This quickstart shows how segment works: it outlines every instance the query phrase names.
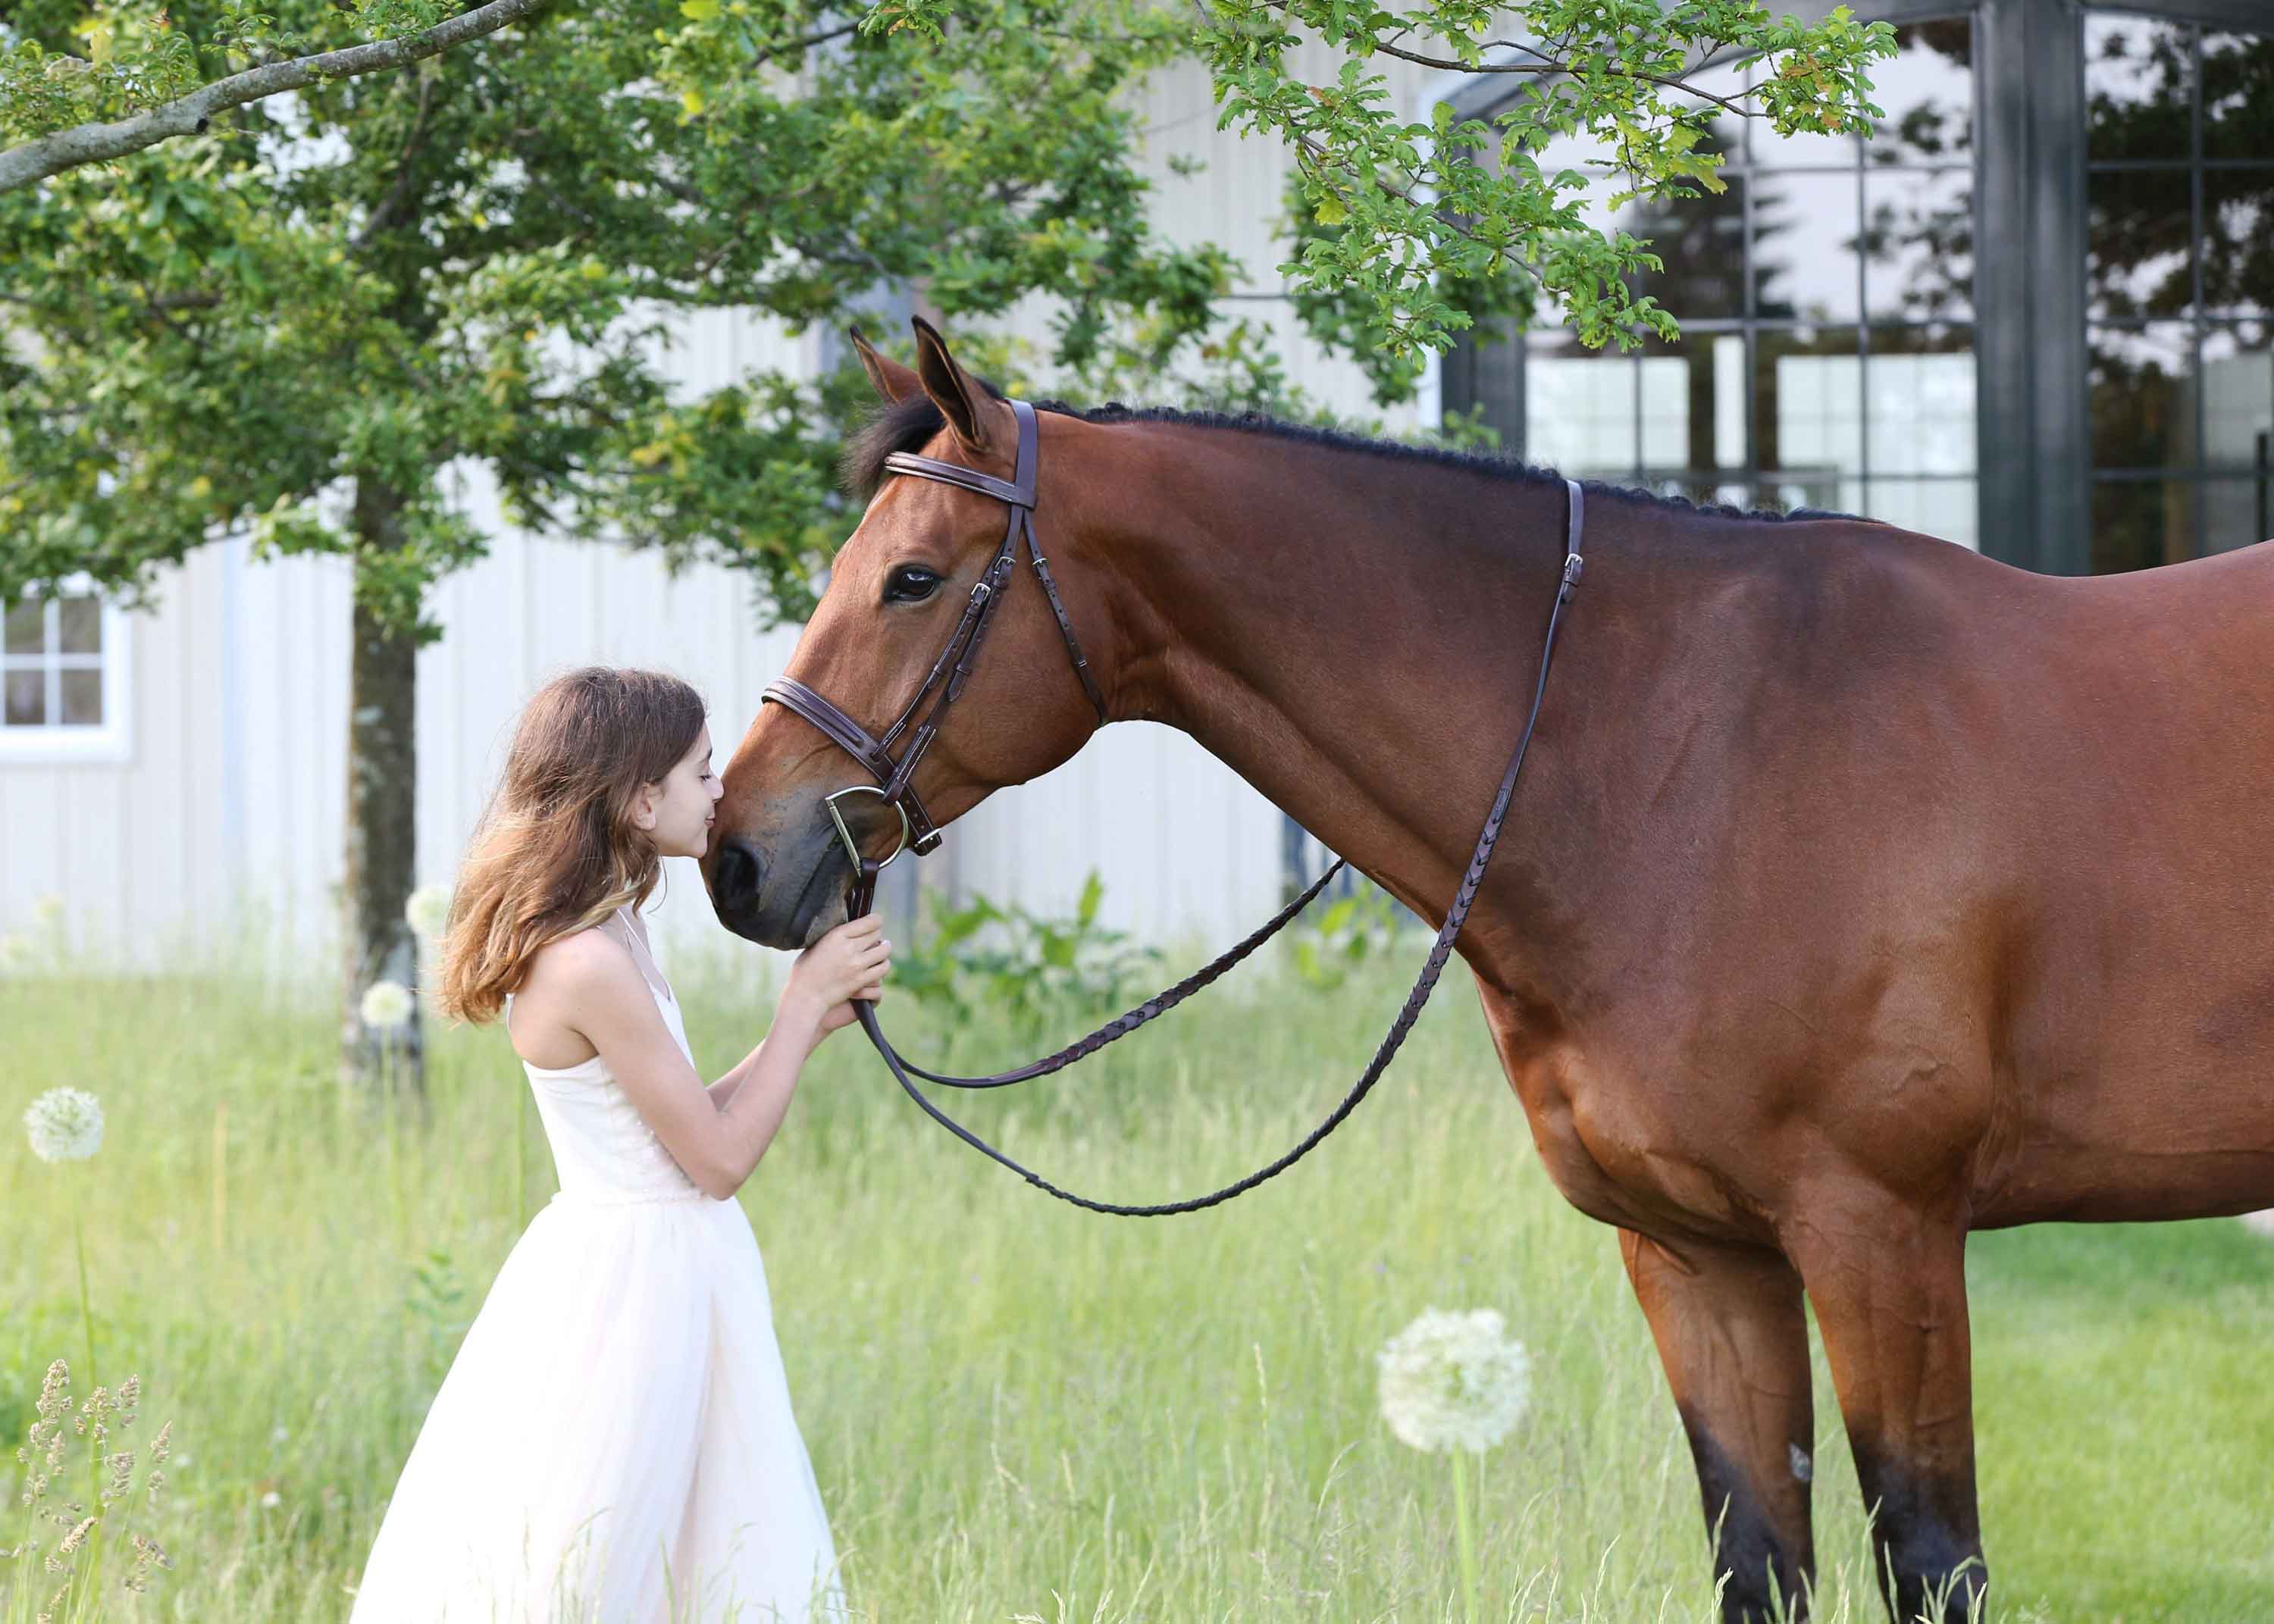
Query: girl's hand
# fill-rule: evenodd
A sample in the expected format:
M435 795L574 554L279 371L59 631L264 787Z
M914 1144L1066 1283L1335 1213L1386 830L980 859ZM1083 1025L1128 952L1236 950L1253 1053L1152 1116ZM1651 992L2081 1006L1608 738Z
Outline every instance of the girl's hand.
M852 998L881 999L883 977L889 972L891 943L881 937L881 918L873 912L833 929L797 957L781 996L776 1019L787 1015L808 1026L816 1041L855 1021Z

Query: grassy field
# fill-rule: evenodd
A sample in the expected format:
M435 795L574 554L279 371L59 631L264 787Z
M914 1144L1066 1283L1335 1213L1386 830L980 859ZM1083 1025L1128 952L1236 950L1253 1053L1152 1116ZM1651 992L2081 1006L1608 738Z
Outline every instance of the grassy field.
M1487 1619L1702 1621L1713 1616L1695 1478L1610 1230L1568 1209L1545 1179L1457 964L1386 1081L1309 1162L1224 1209L1163 1222L1101 1219L1048 1201L923 1122L851 1030L817 1056L781 1139L742 1197L765 1253L790 1383L858 1609L879 1620L1452 1620L1462 1616L1448 1462L1400 1446L1375 1408L1374 1353L1424 1307L1497 1307L1533 1354L1533 1408L1514 1436L1483 1459L1479 1520ZM104 1380L140 1373L145 1435L175 1420L171 1491L154 1527L176 1568L107 1617L252 1621L337 1620L425 1409L501 1259L553 1186L549 1159L501 1031L430 1032L433 1125L387 1128L333 1085L335 1022L320 999L214 979L118 981L72 974L2 978L0 1427L19 1442L49 1360L83 1365L71 1214L81 1216ZM2220 1222L2146 1227L2050 1227L1977 1237L1971 1257L1984 1516L1999 1620L2203 1623L2274 1620L2274 1244ZM1207 1190L1276 1154L1346 1087L1402 997L1419 946L1389 970L1328 996L1248 966L1257 994L1214 991L1070 1075L959 1105L969 1121L1065 1184L1119 1199L1156 1199ZM1818 1357L1819 1618L1878 1620L1853 1470ZM757 1038L772 996L717 966L674 966L699 1061L713 1075ZM94 1161L40 1164L15 1124L34 1094L68 1082L99 1094L109 1125ZM982 1024L951 1034L902 999L885 1019L910 1053L974 1070L1011 1061L1013 1040Z

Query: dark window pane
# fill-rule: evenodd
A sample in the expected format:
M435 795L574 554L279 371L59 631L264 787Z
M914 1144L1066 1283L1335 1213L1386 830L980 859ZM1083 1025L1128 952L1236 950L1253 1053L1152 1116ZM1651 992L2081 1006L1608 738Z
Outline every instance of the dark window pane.
M1864 364L1864 402L1868 465L1874 478L1883 474L1972 474L1978 460L1976 425L1977 380L1971 329L1963 327L1874 328L1868 334L1870 352Z
M2270 432L2274 432L2274 334L2264 322L2212 327L2203 335L2201 366L2203 395L2203 460L2207 466L2238 471L2263 467Z
M2274 157L2274 34L2248 35L2207 31L2202 39L2203 146L2206 158L2264 161Z
M1780 496L1784 505L1839 507L1841 480L1861 475L1863 431L1862 366L1856 330L1850 327L1794 331L1765 331L1757 335L1755 365L1756 450L1762 470L1779 470L1773 481L1765 480L1765 497L1791 486L1805 494Z
M62 723L68 726L100 726L102 720L102 673L95 670L66 670L61 673Z
M41 726L46 721L45 676L41 671L17 671L5 673L5 700L4 720L7 726Z
M2250 169L2208 168L2203 172L2206 238L2202 248L2204 304L2209 314L2274 315L2274 168Z
M2087 178L2088 307L2091 315L2102 320L2187 314L2193 306L2193 222L2188 171L2179 169L2095 170Z
M1860 235L1858 177L1852 171L1838 174L1777 174L1755 177L1753 283L1757 315L1817 322L1853 323L1860 317L1857 261Z
M1869 482L1864 513L1914 531L1978 550L1978 490L1974 479L1894 479L1874 477Z
M2195 464L2193 406L2189 386L2193 372L2194 332L2187 324L2165 323L2142 330L2091 329L2088 335L2090 413L2095 466L2104 468L2187 467Z
M101 650L101 606L98 600L84 596L63 598L59 605L60 650L66 653L99 653Z
M1532 345L1526 365L1525 455L1528 461L1555 468L1567 476L1631 480L1638 466L1638 363L1631 355L1620 355L1612 345L1593 351L1571 342Z
M1972 176L1968 171L1903 171L1867 172L1865 177L1864 249L1867 315L1875 320L1964 320L1970 319L1973 265Z
M34 655L44 652L45 604L37 600L19 603L9 609L5 619L4 650L7 654Z
M1650 294L1679 321L1741 316L1743 253L1743 199L1746 179L1741 173L1726 172L1722 193L1701 191L1697 198L1636 200L1618 217L1618 227L1647 244L1662 262L1661 273L1643 273L1635 282L1636 290Z
M2216 479L2204 481L2198 489L2205 522L2205 552L2210 553L2228 551L2274 538L2274 469L2250 479Z
M1870 140L1871 157L1877 162L1945 162L1970 157L1973 93L1971 22L1962 15L1952 19L1909 25L1895 29L1899 54L1892 60L1872 64L1866 71L1874 86L1869 98L1886 111Z
M2088 128L2088 157L2094 161L2156 159L2187 161L2193 153L2193 30L2189 25L2123 15L2089 16L2083 20Z
M1647 342L1640 353L1639 387L1641 395L1640 455L1642 477L1653 488L1687 495L1697 500L1740 501L1743 497L1713 493L1734 480L1734 472L1748 465L1744 421L1744 340L1741 334L1690 331L1675 346Z
M2194 555L2192 486L2184 481L2098 481L2093 487L2092 572L2098 575L2181 561Z

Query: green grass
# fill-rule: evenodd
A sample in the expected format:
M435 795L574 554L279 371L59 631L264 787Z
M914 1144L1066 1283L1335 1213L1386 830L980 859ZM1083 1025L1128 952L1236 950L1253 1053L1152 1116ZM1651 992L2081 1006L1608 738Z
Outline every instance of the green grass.
M1051 1202L951 1141L900 1097L855 1030L832 1037L810 1066L783 1135L743 1196L766 1258L791 1388L858 1607L879 1620L1448 1620L1462 1616L1448 1465L1397 1444L1374 1408L1374 1352L1424 1306L1499 1308L1533 1353L1534 1406L1522 1428L1484 1459L1478 1508L1487 1618L1682 1621L1714 1617L1695 1481L1645 1326L1627 1291L1612 1234L1567 1207L1547 1182L1458 966L1376 1094L1310 1162L1224 1209L1163 1222L1097 1218ZM0 1426L19 1441L49 1360L82 1361L70 1210L80 1204L105 1380L141 1373L145 1435L173 1417L177 1462L156 1531L177 1561L142 1599L114 1593L111 1618L337 1620L425 1406L501 1259L554 1184L523 1079L501 1031L430 1032L433 1125L387 1128L334 1086L334 1017L320 997L204 978L124 981L73 974L2 979ZM1971 1260L1983 1511L1999 1620L2274 1620L2274 1246L2226 1223L2037 1229L1977 1237ZM1067 1075L954 1107L1020 1157L1083 1192L1142 1201L1205 1191L1278 1154L1346 1088L1400 1002L1418 946L1393 968L1330 996L1246 969L1269 998L1215 991ZM1819 1618L1878 1620L1853 1470L1818 1359ZM772 996L720 962L678 969L698 1058L714 1074L758 1037ZM14 1124L34 1093L70 1082L100 1095L109 1126L91 1163L40 1165ZM886 1003L886 1023L912 1054L972 1070L1026 1058L998 1029L944 1033L905 1000Z

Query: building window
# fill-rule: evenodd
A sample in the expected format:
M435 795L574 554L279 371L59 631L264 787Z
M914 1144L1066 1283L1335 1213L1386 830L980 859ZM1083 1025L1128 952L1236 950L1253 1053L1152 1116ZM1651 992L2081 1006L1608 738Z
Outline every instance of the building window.
M2274 40L2136 14L2097 13L2082 19L2086 102L2086 304L2091 454L2092 568L2096 574L2133 569L2233 549L2274 535Z
M128 730L128 618L81 580L67 583L56 598L21 599L7 610L0 642L0 763L127 759L132 751Z
M1639 284L1677 319L1683 340L1625 353L1580 348L1546 311L1532 335L1474 356L1475 392L1510 450L1565 472L1742 506L1827 508L1872 515L1973 547L1978 533L1973 310L1974 89L1972 21L1962 14L1899 27L1900 56L1872 69L1873 100L1886 111L1871 138L1777 135L1763 119L1724 117L1714 126L1727 191L1592 215L1650 241L1664 268ZM1542 169L1577 169L1602 177L1591 196L1615 192L1599 152L1573 141L1542 154ZM1743 87L1755 65L1738 63L1692 76L1702 86L1724 95Z

